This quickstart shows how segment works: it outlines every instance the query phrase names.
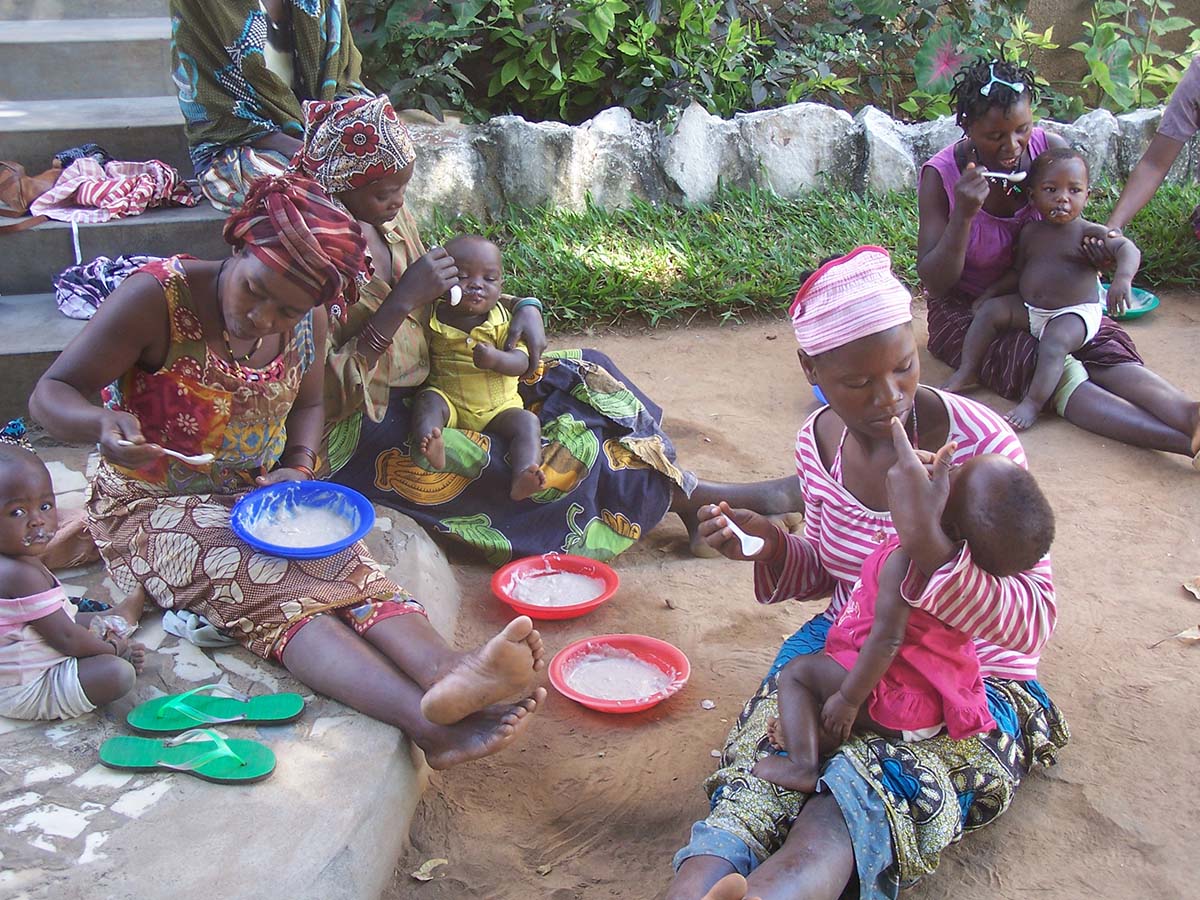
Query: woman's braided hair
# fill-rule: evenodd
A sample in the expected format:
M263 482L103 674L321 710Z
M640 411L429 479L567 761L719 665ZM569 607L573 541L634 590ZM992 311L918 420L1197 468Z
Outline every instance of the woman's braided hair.
M1031 105L1036 104L1039 92L1033 71L1017 63L983 59L978 59L963 66L955 76L955 82L950 92L955 108L957 125L965 129L970 122L976 121L991 108L1011 109L1023 97L1027 97ZM987 96L979 92L992 81L993 73L997 79L1026 86L1020 94L1000 82L993 82Z

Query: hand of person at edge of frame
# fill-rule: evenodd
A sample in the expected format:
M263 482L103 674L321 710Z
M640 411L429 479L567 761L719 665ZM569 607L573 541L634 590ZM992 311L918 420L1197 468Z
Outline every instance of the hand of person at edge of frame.
M538 370L542 355L547 347L547 341L541 312L534 306L528 305L522 307L512 314L507 339L503 348L507 351L515 349L517 343L523 341L528 349L529 363L524 377L533 378Z
M769 560L777 552L782 533L769 519L753 511L744 509L733 510L726 501L722 501L719 506L707 505L700 507L697 514L699 534L707 544L729 559L742 561ZM765 542L763 549L753 556L747 556L742 553L740 540L728 527L728 519L732 519L747 534L762 538Z
M402 287L414 301L414 309L431 304L449 291L451 287L459 283L460 275L455 259L442 247L434 247L404 270L393 291L399 291Z
M841 693L837 691L829 697L823 706L821 713L822 727L831 736L836 738L839 744L849 739L858 714L859 708L849 703Z
M268 473L263 474L256 477L255 482L259 487L263 487L289 481L299 481L308 480L309 476L305 473L297 469L286 467L280 467Z
M156 444L148 442L142 432L139 420L130 413L105 409L102 413L99 440L100 451L105 458L126 468L135 469L143 467L163 457L162 448Z
M900 420L893 417L891 424L893 443L897 459L886 475L886 487L893 524L901 540L929 533L931 528L938 527L948 498L951 463L957 444L952 440L932 454L914 449Z
M954 188L956 205L968 218L973 218L982 208L988 197L991 189L990 183L982 174L983 169L974 162L967 164L963 171Z
M1117 262L1115 254L1110 250L1108 242L1096 235L1087 235L1082 240L1082 250L1091 265L1100 270L1111 269ZM1113 227L1107 231L1107 237L1112 240L1123 236L1122 229Z

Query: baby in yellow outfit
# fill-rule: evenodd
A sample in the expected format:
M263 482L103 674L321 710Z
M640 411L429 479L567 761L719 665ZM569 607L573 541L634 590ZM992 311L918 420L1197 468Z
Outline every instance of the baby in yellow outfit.
M453 427L493 433L509 440L513 476L510 497L522 501L545 487L545 476L539 467L541 451L541 425L535 413L525 409L518 392L518 377L526 372L529 362L528 348L520 341L513 350L503 350L509 330L509 312L499 303L503 282L502 258L498 246L479 235L467 235L452 239L444 246L457 263L460 274L461 302L456 306L440 300L429 321L430 375L414 402L412 430L415 444L433 467L440 470L446 466L442 427Z

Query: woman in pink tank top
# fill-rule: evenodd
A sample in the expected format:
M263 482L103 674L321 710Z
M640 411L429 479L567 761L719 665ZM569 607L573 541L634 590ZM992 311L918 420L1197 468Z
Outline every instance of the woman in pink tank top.
M973 315L973 303L989 296L1015 291L1017 284L1004 278L1012 269L1017 235L1025 222L1039 217L1018 184L983 177L982 171L1027 172L1034 158L1047 147L1064 146L1064 140L1032 125L1037 89L1032 71L1013 63L979 60L962 68L952 92L964 137L932 157L922 169L919 190L918 272L928 293L929 348L935 357L955 368L960 362L963 340ZM1200 405L1144 366L1130 336L1106 316L1095 338L1070 357L1053 400L1057 412L1079 427L1132 445L1187 455L1200 469ZM983 384L1014 402L1025 394L1036 363L1038 342L1027 332L1011 331L1002 333L990 346L979 375Z

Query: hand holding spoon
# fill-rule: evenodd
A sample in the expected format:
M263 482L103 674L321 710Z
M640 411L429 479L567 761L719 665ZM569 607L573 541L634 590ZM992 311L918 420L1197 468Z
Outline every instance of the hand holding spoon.
M173 457L186 464L196 466L202 466L211 463L215 458L214 454L208 453L197 455L186 455L165 447L160 447L164 454ZM134 442L126 440L120 440L116 443L121 446L134 446Z
M753 557L762 550L765 545L764 539L760 537L750 535L741 529L733 520L729 515L724 515L728 528L739 538L742 554L747 557Z

